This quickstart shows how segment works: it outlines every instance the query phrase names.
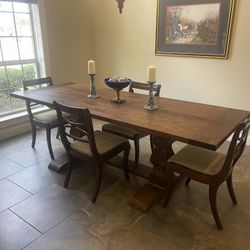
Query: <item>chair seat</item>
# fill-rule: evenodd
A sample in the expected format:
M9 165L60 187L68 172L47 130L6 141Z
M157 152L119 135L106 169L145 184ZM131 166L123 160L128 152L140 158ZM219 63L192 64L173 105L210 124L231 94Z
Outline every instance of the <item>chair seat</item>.
M119 136L114 135L106 132L97 130L97 131L94 132L95 136L97 150L99 154L103 155L111 150L116 147L124 143L128 142L128 140ZM80 153L82 153L90 156L92 155L90 149L89 143L87 141L87 143L79 141L76 141L70 144L70 148Z
M58 126L58 120L56 111L52 110L46 112L39 114L38 114L34 116L34 120L38 122L45 123L49 124L51 127Z
M169 159L168 162L172 163L177 164L203 174L210 175L215 175L220 171L223 166L225 159L225 155L222 154L217 152L190 145L187 145L181 150Z
M105 131L110 133L114 133L115 134L129 139L134 140L137 138L140 138L145 136L148 134L146 134L134 129L128 128L124 126L108 123L109 124L104 124L102 128Z

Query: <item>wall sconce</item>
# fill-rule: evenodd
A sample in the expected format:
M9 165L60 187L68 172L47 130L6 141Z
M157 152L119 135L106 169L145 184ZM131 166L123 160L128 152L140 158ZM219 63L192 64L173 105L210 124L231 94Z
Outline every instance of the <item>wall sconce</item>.
M122 9L124 6L124 4L125 0L115 0L118 2L118 6L120 14L122 13Z

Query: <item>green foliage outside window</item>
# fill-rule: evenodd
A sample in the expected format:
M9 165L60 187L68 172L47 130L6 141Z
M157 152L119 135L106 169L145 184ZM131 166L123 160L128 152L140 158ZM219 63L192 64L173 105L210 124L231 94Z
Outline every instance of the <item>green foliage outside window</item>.
M7 67L0 67L0 114L3 113L22 108L26 107L25 106L24 102L20 100L13 98L10 102L10 92L21 90L22 86L22 80L29 79L35 79L36 77L36 72L35 65L31 64L27 65L23 65L23 70L21 66L17 67L11 67L13 66Z

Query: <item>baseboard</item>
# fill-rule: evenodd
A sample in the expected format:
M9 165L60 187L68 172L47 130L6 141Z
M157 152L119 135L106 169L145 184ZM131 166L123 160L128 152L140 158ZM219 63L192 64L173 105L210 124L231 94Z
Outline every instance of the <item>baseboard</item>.
M7 125L6 123L4 127L2 123L1 125L0 134L0 141L12 137L22 134L31 130L30 123L28 119L20 119L22 120L16 119L15 122L11 122L9 121Z
M0 141L6 139L19 135L20 135L26 132L31 131L31 127L28 115L26 111L24 111L16 114L12 114L8 116L0 118ZM43 106L33 110L33 114L37 114L45 112L48 110L48 107L43 107Z

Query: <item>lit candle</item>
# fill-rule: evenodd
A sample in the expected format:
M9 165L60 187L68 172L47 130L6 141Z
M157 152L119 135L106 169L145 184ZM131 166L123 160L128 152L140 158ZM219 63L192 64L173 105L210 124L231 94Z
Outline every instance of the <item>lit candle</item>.
M92 75L96 74L96 72L95 61L91 60L89 60L88 63L88 74L91 75L92 73Z
M156 67L152 65L151 65L147 67L147 82L155 82L156 80Z

